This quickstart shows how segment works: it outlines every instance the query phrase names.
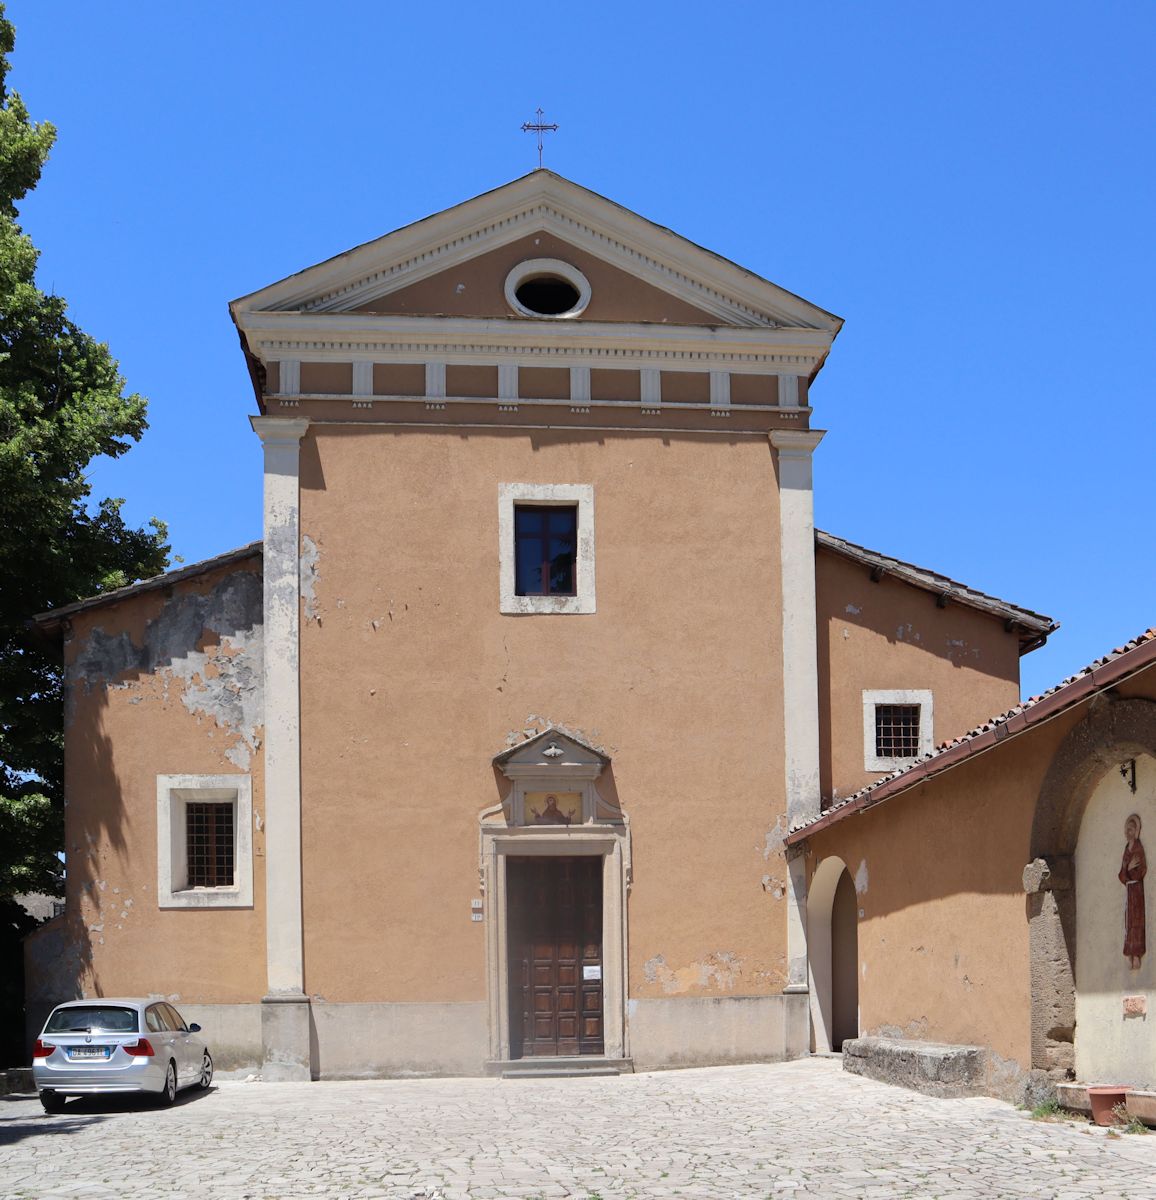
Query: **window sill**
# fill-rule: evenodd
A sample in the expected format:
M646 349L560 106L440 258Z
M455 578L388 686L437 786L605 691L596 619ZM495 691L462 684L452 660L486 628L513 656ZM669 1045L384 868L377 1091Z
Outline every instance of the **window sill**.
M253 908L252 894L246 894L246 890L237 886L231 887L199 887L172 892L159 898L159 908Z
M521 596L515 595L503 598L500 609L503 614L514 615L539 614L590 614L596 612L593 596L581 596L537 595Z
M914 765L922 755L913 757L901 758L881 758L877 757L869 758L865 761L865 769L870 772L888 773L907 768Z

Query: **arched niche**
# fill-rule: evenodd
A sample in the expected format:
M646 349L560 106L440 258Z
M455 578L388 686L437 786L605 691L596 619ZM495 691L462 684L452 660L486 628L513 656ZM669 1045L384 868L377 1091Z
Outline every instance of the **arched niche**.
M1086 716L1065 736L1052 760L1038 796L1031 835L1030 860L1023 873L1028 915L1031 988L1031 1067L1058 1081L1075 1075L1077 921L1078 907L1074 861L1081 826L1090 800L1107 773L1143 754L1156 756L1156 702L1144 699L1115 699L1105 696L1093 702Z
M1148 1013L1156 1014L1156 960L1147 931L1153 912L1153 884L1156 878L1139 877L1147 866L1146 842L1156 836L1156 758L1144 753L1103 774L1092 793L1082 818L1074 859L1074 882L1079 905L1074 970L1076 988L1074 1054L1076 1078L1090 1082L1109 1080L1147 1089L1156 1083L1156 1043L1151 1036ZM1130 842L1126 828L1133 817L1139 818L1138 841ZM1133 869L1131 884L1120 879L1125 858ZM1132 930L1128 930L1127 912L1133 912Z

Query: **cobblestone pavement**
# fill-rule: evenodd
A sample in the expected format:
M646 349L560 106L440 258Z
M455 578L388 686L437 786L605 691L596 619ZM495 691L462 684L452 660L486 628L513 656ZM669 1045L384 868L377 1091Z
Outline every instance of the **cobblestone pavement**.
M843 1073L837 1061L816 1059L778 1065L729 1067L577 1080L421 1080L296 1084L224 1083L207 1094L184 1094L173 1109L160 1110L120 1101L73 1101L62 1116L44 1116L33 1098L0 1098L0 1198L118 1197L205 1200L286 1200L299 1197L476 1198L776 1197L941 1197L1156 1198L1156 1136L1110 1136L1083 1123L1036 1121L1004 1104L986 1099L936 1100Z

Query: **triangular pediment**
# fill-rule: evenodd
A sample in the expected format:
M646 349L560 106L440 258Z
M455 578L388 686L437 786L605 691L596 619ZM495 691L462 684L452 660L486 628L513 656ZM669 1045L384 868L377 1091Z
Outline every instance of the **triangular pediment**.
M591 301L578 320L817 330L833 335L843 323L839 318L726 259L550 171L540 170L351 250L233 302L234 313L383 314L391 316L448 316L519 319L503 302L501 286L513 263L528 257L566 260L591 278Z
M551 727L495 756L492 762L507 774L523 773L528 769L549 773L578 768L599 772L610 763L609 756L576 735Z

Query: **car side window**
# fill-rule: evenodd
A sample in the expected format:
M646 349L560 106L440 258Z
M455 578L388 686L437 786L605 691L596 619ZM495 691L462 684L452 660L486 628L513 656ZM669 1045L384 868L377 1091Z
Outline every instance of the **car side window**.
M170 1004L166 1004L162 1006L167 1015L169 1027L174 1031L179 1032L187 1032L187 1026L177 1011Z
M148 1031L156 1033L162 1032L166 1030L166 1026L161 1014L156 1006L151 1006L146 1011L146 1024Z

